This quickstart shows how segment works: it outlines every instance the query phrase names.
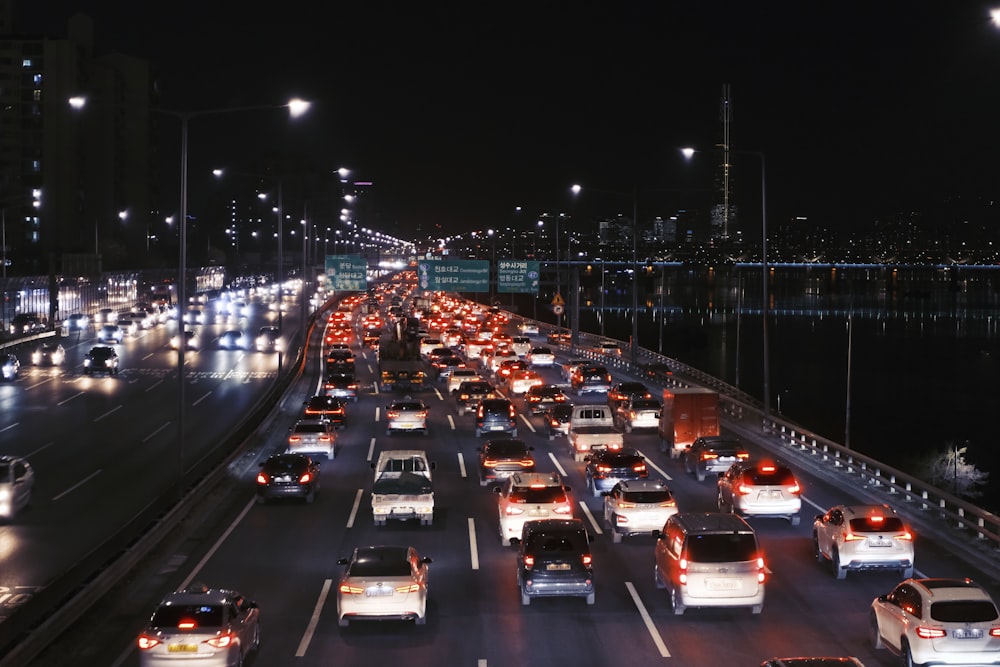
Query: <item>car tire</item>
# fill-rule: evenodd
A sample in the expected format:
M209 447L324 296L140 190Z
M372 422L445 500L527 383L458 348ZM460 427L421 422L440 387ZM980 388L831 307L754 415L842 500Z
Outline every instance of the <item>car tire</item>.
M670 597L671 605L674 615L683 615L686 609L685 605L680 600L680 594L675 585L670 587Z
M657 589L663 589L667 588L666 582L662 579L662 573L658 566L659 565L654 564L654 584Z
M521 604L524 606L529 606L531 602L531 597L522 590L521 593Z
M838 550L834 549L831 555L831 566L833 574L837 580L843 580L846 578L847 572L846 568L841 566L841 564Z
M920 667L917 663L914 662L909 644L907 640L904 638L901 640L900 653L902 660L902 665L905 667Z
M814 533L813 538L814 556L817 563L821 564L824 562L825 558L820 548L818 534Z
M870 639L872 646L875 650L880 650L886 648L881 636L876 615L873 610L870 614L869 628L870 634Z
M596 600L596 594L595 592L591 592L590 594L586 596L586 604L589 605L594 605Z

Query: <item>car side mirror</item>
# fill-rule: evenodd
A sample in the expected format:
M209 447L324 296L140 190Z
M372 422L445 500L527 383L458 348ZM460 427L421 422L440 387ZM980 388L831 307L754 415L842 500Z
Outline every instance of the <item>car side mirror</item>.
M888 594L882 594L884 595L880 595L875 599L880 602L886 602L888 598Z
M420 562L424 564L429 564L433 562L431 558L426 556L421 558Z
M663 533L660 531L654 531L654 535L657 540L663 539L665 537Z

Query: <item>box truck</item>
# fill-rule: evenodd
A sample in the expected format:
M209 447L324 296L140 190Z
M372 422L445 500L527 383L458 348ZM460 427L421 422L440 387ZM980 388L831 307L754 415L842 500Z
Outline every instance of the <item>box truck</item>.
M669 452L672 459L679 458L698 437L720 435L718 392L706 388L692 387L690 388L667 388L663 390L663 398L658 429L660 440L660 452Z

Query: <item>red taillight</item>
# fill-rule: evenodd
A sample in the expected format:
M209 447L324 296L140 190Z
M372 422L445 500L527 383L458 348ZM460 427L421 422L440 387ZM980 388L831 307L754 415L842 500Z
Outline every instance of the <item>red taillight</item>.
M613 467L606 465L597 465L596 468L597 472L601 472L606 473L611 471Z
M718 458L718 454L711 452L702 452L699 458L703 461L713 460Z
M581 556L581 560L584 565L589 567L592 563L592 556L588 553L589 554L584 554Z
M903 533L895 536L895 539L904 540L912 540L913 538L913 534L908 531L907 531Z
M340 585L339 590L340 593L348 594L353 595L359 595L364 593L365 589L361 587L354 586L345 583Z
M678 580L680 584L685 585L687 582L688 577L687 573L688 565L689 564L686 558L681 558L678 563L679 567Z
M642 463L633 466L633 471L636 472L641 473L646 472L646 465Z
M483 466L486 467L495 467L497 463L498 462L492 459L487 459L483 461Z
M312 477L311 473L307 472L301 475L299 479L299 484L307 484L312 481Z
M266 473L263 472L259 472L256 478L257 483L260 484L265 485L269 483L269 479Z
M317 438L321 442L328 442L332 441L332 436L328 434L322 434Z
M764 583L766 576L765 565L764 560L761 556L757 558L758 573L757 577L759 583Z
M749 453L747 452L741 452L737 454L738 459L743 460L745 460L749 458Z
M532 459L524 459L519 462L519 464L523 467L533 467L535 463Z
M216 648L226 648L232 645L236 638L235 634L231 632L227 632L206 641L206 643Z
M740 495L744 495L748 494L752 491L752 487L744 483L740 483L735 489L736 493Z
M151 649L160 644L162 642L157 638L147 634L143 634L138 637L137 643L139 650L146 650Z
M197 624L194 620L190 619L183 619L177 623L178 629L183 630L192 630L196 628Z
M301 441L301 437L296 435L294 435L289 437L289 442L292 443Z
M994 627L990 629L989 634L991 637L1000 638L1000 626L996 627Z
M399 417L400 413L397 411L388 411L386 416L390 419L395 419Z
M524 568L529 570L533 568L535 561L534 556L530 555L525 555L523 559Z
M398 593L417 593L420 589L420 585L416 583L411 583L411 584L399 586L394 589Z
M926 639L933 639L947 637L947 632L942 628L936 627L918 626L916 629L916 633L918 637Z
M843 541L854 541L863 540L867 538L862 535L857 535L849 531L845 531L842 535Z
M571 514L573 508L569 504L556 506L552 511L556 514Z
M523 514L523 510L521 508L511 505L507 505L504 510L506 515L511 516Z
M786 491L791 494L796 494L800 493L801 489L800 485L797 482L787 487L786 486Z

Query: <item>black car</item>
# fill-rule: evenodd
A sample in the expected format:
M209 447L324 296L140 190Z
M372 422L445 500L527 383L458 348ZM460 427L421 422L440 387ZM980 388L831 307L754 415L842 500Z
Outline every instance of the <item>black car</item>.
M0 354L0 379L12 381L16 379L19 373L20 367L20 362L16 355L8 353Z
M696 439L685 451L685 468L687 473L694 474L699 482L704 481L709 474L725 473L735 462L749 459L749 454L744 445L736 438L717 436L706 436Z
M595 604L595 596L592 563L588 534L581 519L544 519L525 522L519 544L519 554L517 568L517 579L521 594L522 605L530 605L532 597L559 596L585 597L587 605Z
M35 314L25 313L21 313L16 315L10 320L9 331L11 335L22 335L36 332L44 330L44 325L40 317Z
M673 371L666 363L660 362L648 362L650 363L640 364L640 371L643 376L651 380L659 382L665 382L673 375Z
M458 356L442 357L435 365L437 373L437 381L442 382L446 381L456 369L462 368L466 368L466 362Z
M559 386L553 385L540 385L529 388L525 394L525 402L531 414L535 415L544 413L553 405L561 403L568 403L568 398Z
M483 433L505 433L514 439L517 435L516 411L510 400L503 398L488 398L481 401L477 409L475 433L477 437L481 437Z
M485 486L491 482L502 480L516 472L532 472L535 468L535 461L532 453L534 448L526 444L523 440L513 439L497 439L487 441L483 447L477 449L480 454L480 485Z
M334 396L324 395L315 395L303 403L304 411L303 418L308 419L322 419L330 421L335 428L340 429L346 425L346 411L343 402L338 398Z
M480 402L486 398L494 396L495 392L493 387L489 382L481 381L464 381L459 386L455 394L457 411L460 416L470 411L476 411Z
M357 395L358 385L356 378L353 372L342 371L329 373L324 382L323 390L326 395L356 402L359 400Z
M607 395L608 404L614 409L619 404L630 398L649 398L652 396L647 387L641 382L628 381L624 382L620 382L611 387Z
M319 464L308 456L302 454L284 453L273 455L262 462L256 479L257 489L257 503L263 503L269 499L284 498L300 498L311 504L320 490L319 471Z
M634 448L626 447L619 450L613 451L609 450L597 451L584 458L587 463L585 470L588 488L590 488L594 497L599 497L603 492L611 490L617 482L643 479L649 476L644 457Z
M553 441L558 435L568 436L569 423L573 410L573 405L569 403L561 403L550 406L544 414L548 439Z
M119 358L117 353L113 347L102 345L91 347L84 359L84 374L89 376L98 373L107 373L113 376L117 376L119 371Z

